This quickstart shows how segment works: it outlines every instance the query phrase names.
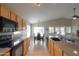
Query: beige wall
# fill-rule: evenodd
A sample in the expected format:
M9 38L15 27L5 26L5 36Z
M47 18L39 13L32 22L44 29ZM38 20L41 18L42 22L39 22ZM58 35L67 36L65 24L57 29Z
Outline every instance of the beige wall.
M72 24L72 20L70 19L61 18L61 19L52 20L50 21L42 22L35 24L32 25L34 26L71 26Z

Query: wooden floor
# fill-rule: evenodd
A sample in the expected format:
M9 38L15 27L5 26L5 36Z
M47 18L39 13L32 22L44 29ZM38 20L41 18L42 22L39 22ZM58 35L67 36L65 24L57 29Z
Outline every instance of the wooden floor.
M34 45L34 43L35 42L31 41L29 50L26 56L49 56L48 51L46 45L45 41L44 43L41 41L36 41Z

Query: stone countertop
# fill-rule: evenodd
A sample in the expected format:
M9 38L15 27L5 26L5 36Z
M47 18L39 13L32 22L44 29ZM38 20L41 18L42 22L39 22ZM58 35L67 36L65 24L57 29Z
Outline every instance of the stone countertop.
M64 53L65 54L68 56L79 56L79 47L74 45L75 44L71 44L63 41L55 41L51 40L55 43L53 44L56 44Z
M12 49L10 48L0 48L0 56L4 55L6 53Z

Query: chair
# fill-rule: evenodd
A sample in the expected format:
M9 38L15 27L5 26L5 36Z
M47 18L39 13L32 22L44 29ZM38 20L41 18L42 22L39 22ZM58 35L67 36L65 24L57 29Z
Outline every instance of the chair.
M39 32L37 35L37 40L41 40L41 36Z

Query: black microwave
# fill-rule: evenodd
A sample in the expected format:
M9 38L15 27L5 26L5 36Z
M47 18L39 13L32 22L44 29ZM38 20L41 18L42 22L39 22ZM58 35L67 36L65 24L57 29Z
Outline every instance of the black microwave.
M3 17L1 15L0 18L0 32L12 32L17 31L17 25L18 23L11 20Z

